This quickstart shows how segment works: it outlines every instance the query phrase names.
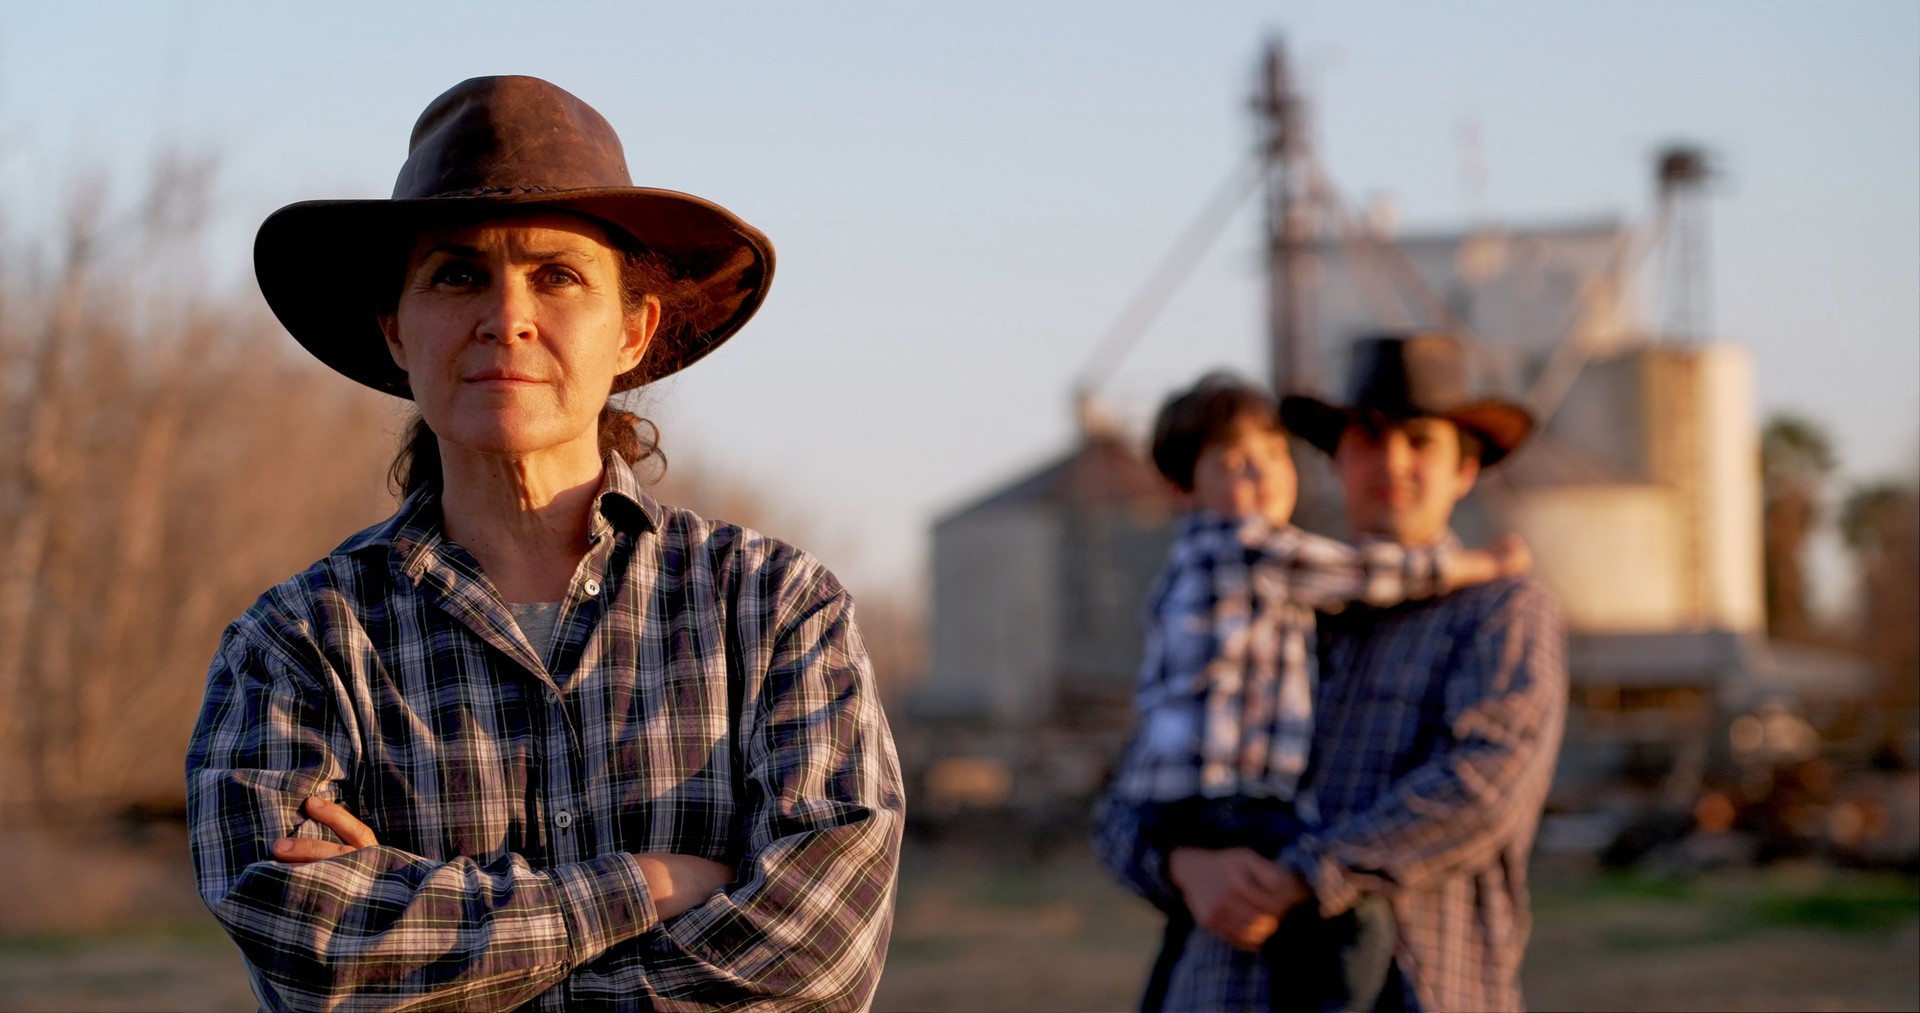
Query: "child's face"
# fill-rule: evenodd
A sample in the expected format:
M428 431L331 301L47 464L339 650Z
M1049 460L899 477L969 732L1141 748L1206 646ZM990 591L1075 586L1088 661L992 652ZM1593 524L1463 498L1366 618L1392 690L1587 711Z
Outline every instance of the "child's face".
M1297 500L1297 478L1285 435L1253 418L1242 419L1227 436L1206 447L1196 463L1192 499L1194 507L1228 516L1259 516L1274 525L1288 524Z

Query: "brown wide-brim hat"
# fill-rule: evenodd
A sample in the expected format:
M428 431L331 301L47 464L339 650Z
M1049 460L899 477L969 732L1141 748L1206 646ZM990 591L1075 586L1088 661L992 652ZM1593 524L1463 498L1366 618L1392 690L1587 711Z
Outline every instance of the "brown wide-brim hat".
M1354 344L1347 405L1334 404L1311 396L1293 395L1281 399L1281 419L1287 428L1330 456L1335 452L1345 428L1367 417L1398 421L1421 417L1436 417L1448 420L1479 439L1481 466L1493 466L1525 442L1535 426L1532 414L1521 405L1495 398L1476 398L1471 395L1466 351L1455 337L1442 333L1385 335L1362 339Z
M434 100L417 121L390 200L312 200L283 207L268 218L257 233L254 255L257 280L270 307L294 338L325 364L360 383L400 397L412 397L406 374L393 362L376 318L396 300L405 258L421 232L518 212L553 211L583 214L625 234L639 250L656 255L687 291L664 311L662 326L641 365L616 380L615 391L633 388L676 372L710 353L740 329L761 305L774 272L774 252L766 236L718 204L678 191L632 186L620 139L602 115L565 90L536 77L504 76L465 80Z

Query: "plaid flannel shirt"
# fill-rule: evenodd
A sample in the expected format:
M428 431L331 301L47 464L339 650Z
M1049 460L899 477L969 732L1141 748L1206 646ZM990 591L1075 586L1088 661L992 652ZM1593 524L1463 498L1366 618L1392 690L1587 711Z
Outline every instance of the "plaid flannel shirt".
M1311 760L1302 785L1302 804L1319 825L1279 856L1309 883L1325 916L1343 912L1362 891L1388 895L1401 933L1397 956L1410 1010L1497 1010L1520 1009L1519 972L1530 926L1525 868L1561 740L1567 693L1560 615L1551 595L1537 581L1508 579L1463 589L1435 600L1383 610L1357 609L1321 621L1323 671ZM1203 931L1195 933L1172 977L1167 1009L1268 1009L1268 967L1260 955L1244 953ZM1110 794L1096 809L1096 853L1124 884L1163 907L1181 904L1160 854L1140 840L1138 806Z
M1275 527L1258 518L1233 518L1202 511L1181 516L1167 564L1148 595L1144 659L1135 700L1138 724L1131 748L1116 775L1116 792L1127 799L1152 801L1239 796L1291 799L1306 762L1312 731L1315 609L1335 613L1353 602L1387 605L1441 594L1453 546L1410 549L1383 539L1353 546L1288 525Z
M312 568L268 592L224 634L187 759L192 848L201 895L243 952L260 1002L271 1008L336 1009L853 1009L869 1002L885 957L903 812L897 761L846 591L812 558L770 538L654 503L618 459L610 459L591 525L592 548L576 570L547 656L536 656L472 556L444 536L435 495L415 494L388 521L355 535ZM734 866L737 878L693 910L663 923L631 853L661 851L704 857ZM378 834L380 845L305 866L273 861L268 847L283 836L331 837L299 809L315 793L343 803Z

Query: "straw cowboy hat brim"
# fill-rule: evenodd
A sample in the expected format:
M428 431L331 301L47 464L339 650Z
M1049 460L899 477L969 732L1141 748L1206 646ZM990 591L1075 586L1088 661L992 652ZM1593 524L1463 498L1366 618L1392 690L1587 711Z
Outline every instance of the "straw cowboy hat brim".
M668 307L662 327L641 366L617 380L615 390L629 389L669 375L704 357L739 330L763 302L776 264L771 244L762 233L712 201L672 190L631 186L619 137L598 113L564 90L533 77L497 77L466 80L435 100L417 122L392 200L312 200L282 207L264 222L255 238L255 276L270 307L294 338L325 364L360 383L400 397L411 397L406 374L393 363L376 316L395 302L406 257L421 232L507 214L549 211L581 214L626 234L638 248L661 259L689 296Z
M1534 428L1533 414L1520 405L1496 398L1470 398L1465 350L1448 334L1427 333L1373 337L1355 343L1347 404L1341 405L1303 394L1284 397L1279 408L1284 426L1330 456L1336 452L1342 433L1358 420L1381 419L1400 421L1420 417L1443 418L1475 436L1480 444L1480 463L1484 468L1497 464L1527 440Z

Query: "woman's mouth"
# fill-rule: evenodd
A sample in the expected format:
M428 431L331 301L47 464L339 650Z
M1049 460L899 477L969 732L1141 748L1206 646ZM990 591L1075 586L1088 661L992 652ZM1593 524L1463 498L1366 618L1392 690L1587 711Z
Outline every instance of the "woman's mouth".
M471 374L463 378L464 383L485 388L507 388L544 382L537 377L508 370L493 369Z

